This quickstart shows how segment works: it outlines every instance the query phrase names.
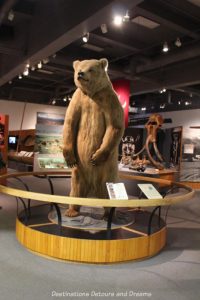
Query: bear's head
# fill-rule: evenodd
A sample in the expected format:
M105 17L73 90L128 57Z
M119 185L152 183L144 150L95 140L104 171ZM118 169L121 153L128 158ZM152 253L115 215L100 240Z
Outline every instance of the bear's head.
M93 96L94 94L102 89L107 86L110 82L106 70L108 66L108 62L107 59L103 58L99 60L91 59L92 60L74 61L73 65L74 69L74 80L77 87L81 89L84 93L90 96Z

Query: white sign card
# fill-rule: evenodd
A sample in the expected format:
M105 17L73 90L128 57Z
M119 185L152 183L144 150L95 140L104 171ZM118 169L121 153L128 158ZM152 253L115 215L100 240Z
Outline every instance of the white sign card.
M162 199L163 197L161 195L152 184L138 184L138 186L144 194L148 199Z
M194 152L194 144L184 144L184 151L182 151L186 154L193 154Z
M125 188L124 183L106 183L107 188L109 196L110 199L114 199L127 200L128 198L128 196Z

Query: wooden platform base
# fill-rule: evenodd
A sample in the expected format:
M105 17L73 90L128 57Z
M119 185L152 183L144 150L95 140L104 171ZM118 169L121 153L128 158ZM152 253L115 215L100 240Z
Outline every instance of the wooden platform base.
M162 219L158 227L158 217L155 215L153 219L151 234L147 236L147 230L150 213L145 211L139 211L133 210L133 214L135 219L134 224L127 226L120 225L122 227L112 230L109 239L105 230L101 231L82 230L64 227L61 227L61 231L58 225L50 222L48 218L49 205L43 205L32 208L32 212L31 217L27 224L25 224L23 211L18 217L16 223L16 236L20 243L30 250L41 255L63 260L90 263L102 263L102 264L128 261L148 258L156 254L165 246L166 240L166 226Z

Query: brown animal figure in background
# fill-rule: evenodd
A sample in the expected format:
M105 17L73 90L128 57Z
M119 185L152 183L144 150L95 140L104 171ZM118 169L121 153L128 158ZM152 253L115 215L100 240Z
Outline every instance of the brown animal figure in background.
M160 170L164 169L163 163L163 159L157 147L157 134L159 127L160 129L164 121L161 115L157 114L152 114L149 118L148 122L145 125L145 127L147 131L147 136L146 141L143 147L139 152L134 154L132 157L134 157L139 156L142 152L146 150L147 155L149 160L154 166ZM156 156L159 161L156 161L152 156L149 148L152 143L153 147Z
M73 65L75 71L74 76L74 80L77 88L67 109L65 119L63 133L64 140L63 153L68 166L72 167L71 189L70 196L75 197L85 197L108 198L106 186L106 182L116 182L118 178L118 147L124 131L124 112L107 74L106 70L109 62L105 59L95 60L91 60L75 61ZM72 204L66 212L66 216L76 216L78 213Z

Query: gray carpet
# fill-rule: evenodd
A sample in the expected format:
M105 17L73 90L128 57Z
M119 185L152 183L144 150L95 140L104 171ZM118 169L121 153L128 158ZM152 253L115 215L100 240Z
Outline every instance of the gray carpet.
M169 212L168 223L168 232L167 245L161 253L154 257L145 261L124 263L112 265L92 265L86 264L66 263L50 260L34 255L21 246L15 238L15 227L16 205L15 199L9 196L0 195L0 204L3 208L0 212L0 300L8 300L37 299L41 300L52 299L132 299L137 298L142 299L165 300L169 299L178 300L195 300L200 299L200 201L200 194L198 192L193 200L182 203L171 208ZM55 192L62 190L65 195L65 191L66 182L62 178L61 180L55 179ZM48 184L44 184L41 180L34 180L35 191L48 190ZM32 179L28 179L30 184Z

